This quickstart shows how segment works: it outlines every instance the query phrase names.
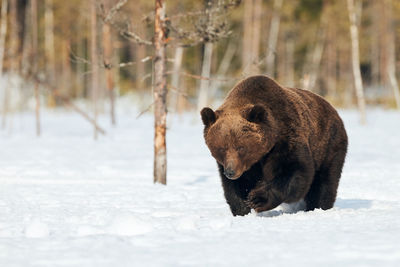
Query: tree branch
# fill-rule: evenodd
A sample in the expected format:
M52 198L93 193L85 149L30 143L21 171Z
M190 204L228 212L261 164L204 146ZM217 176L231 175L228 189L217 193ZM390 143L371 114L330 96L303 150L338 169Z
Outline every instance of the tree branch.
M190 77L195 79L204 80L217 81L222 82L226 82L234 80L238 80L234 78L229 78L221 79L205 77L198 75L193 74L186 72L179 72L179 74L185 76ZM165 73L167 74L171 74L174 72L170 71L169 71Z
M109 25L116 29L119 33L122 36L127 39L140 45L153 45L153 42L151 41L146 40L142 38L137 34L129 29L129 24L126 23L126 27L122 27L115 22L114 19L115 16L127 2L127 0L120 0L119 2L106 13L103 3L101 6L101 17L104 23Z
M104 23L110 23L113 18L127 2L127 0L120 0L115 6L110 9L107 15L103 18ZM101 7L104 14L104 5L102 3Z
M39 77L35 76L34 76L33 76L27 78L31 78L34 81L39 84L44 85L48 92L63 103L63 105L72 109L78 113L85 119L95 127L100 133L104 135L106 134L105 130L98 125L94 119L89 116L89 115L76 105L67 97L60 94L58 89L47 82L40 79Z

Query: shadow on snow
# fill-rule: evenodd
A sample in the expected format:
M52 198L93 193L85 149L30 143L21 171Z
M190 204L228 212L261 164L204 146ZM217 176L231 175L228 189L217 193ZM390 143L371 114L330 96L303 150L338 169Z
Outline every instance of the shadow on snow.
M276 217L285 214L294 214L300 211L305 211L305 205L304 200L296 203L290 204L283 204L273 210L262 212L257 214L257 216L262 217ZM338 198L335 203L334 208L343 209L351 209L355 210L371 208L372 204L372 200L360 199L342 199Z

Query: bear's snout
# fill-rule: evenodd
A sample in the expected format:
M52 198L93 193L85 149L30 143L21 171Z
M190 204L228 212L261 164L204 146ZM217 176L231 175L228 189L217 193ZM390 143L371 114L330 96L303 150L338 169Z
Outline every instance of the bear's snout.
M224 169L224 174L227 178L232 179L235 177L235 171L231 168L229 167Z
M233 151L228 151L227 156L227 158L224 164L223 163L224 169L224 174L227 178L231 180L235 180L239 178L243 173L243 167L242 163L239 158L238 154Z

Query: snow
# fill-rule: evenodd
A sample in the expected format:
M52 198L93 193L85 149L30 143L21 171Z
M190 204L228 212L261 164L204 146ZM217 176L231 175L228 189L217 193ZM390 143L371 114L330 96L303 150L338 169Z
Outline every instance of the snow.
M257 216L254 212L244 217L233 217L224 199L215 163L205 145L202 136L202 126L196 115L190 114L169 119L168 144L168 186L154 185L152 181L152 152L153 121L149 114L136 119L136 113L124 112L118 116L118 127L110 127L107 118L101 118L101 123L107 130L107 135L94 142L91 126L78 115L61 111L45 111L42 117L43 135L39 138L35 137L33 114L16 114L12 119L12 127L0 132L0 266L269 266L400 266L400 114L393 111L369 110L367 126L359 126L357 111L341 111L351 141L335 207L329 211L296 212L286 206Z

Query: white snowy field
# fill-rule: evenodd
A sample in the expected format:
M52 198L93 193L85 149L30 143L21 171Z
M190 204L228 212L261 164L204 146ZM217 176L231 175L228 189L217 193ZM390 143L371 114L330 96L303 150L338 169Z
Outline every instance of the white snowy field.
M299 212L292 214L275 211L259 216L253 213L244 217L233 217L224 199L215 163L204 144L201 124L194 114L171 118L168 136L168 186L154 185L152 181L152 152L153 120L149 114L135 120L136 114L119 114L117 128L108 127L108 121L103 117L101 123L107 129L107 135L94 142L91 126L78 115L72 113L47 111L42 115L43 135L39 138L35 137L33 114L14 115L12 130L0 131L0 266L256 266L400 266L400 112L373 110L368 112L368 126L359 126L357 113L353 111L341 111L349 135L350 145L335 207L327 211Z

